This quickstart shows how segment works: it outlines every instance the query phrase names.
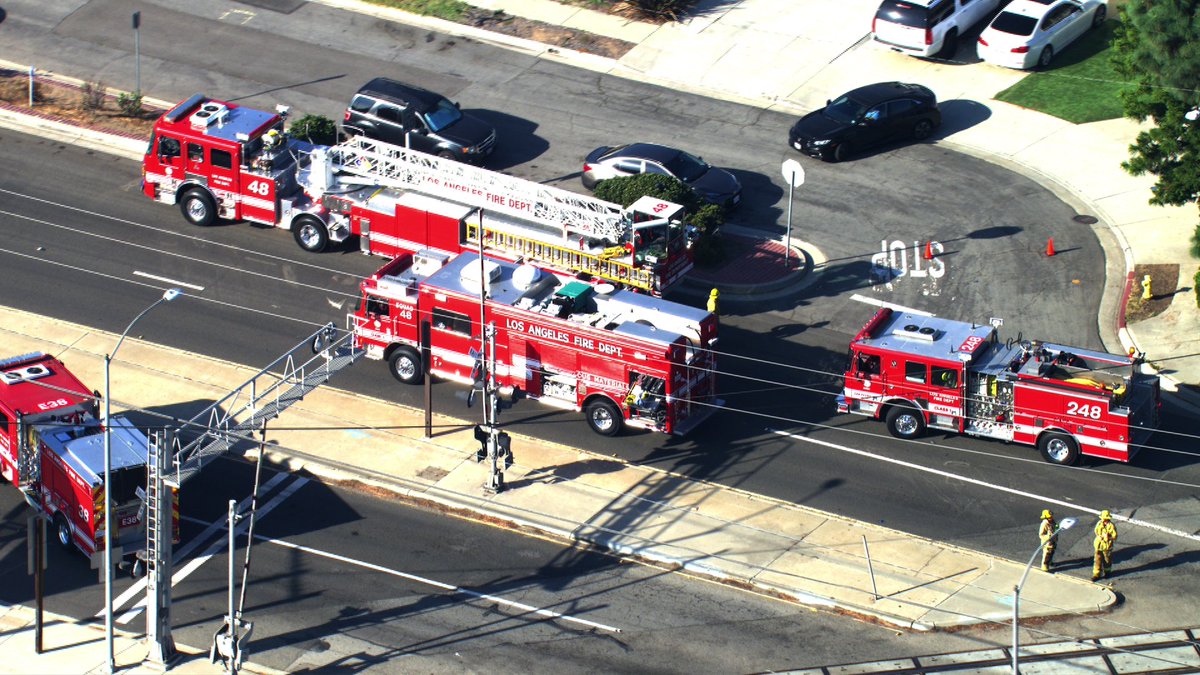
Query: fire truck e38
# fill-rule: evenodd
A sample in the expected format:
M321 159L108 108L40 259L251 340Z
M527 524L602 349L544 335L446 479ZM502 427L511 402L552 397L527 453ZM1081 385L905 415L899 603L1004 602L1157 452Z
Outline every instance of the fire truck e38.
M907 440L921 436L927 428L1036 446L1047 461L1064 466L1077 463L1081 455L1129 462L1158 425L1160 390L1158 377L1140 372L1140 359L1038 341L1020 340L1000 341L995 327L881 308L851 341L843 392L838 398L838 412L866 415L885 420L891 435Z
M349 328L368 358L386 360L394 377L405 384L420 383L428 374L463 383L475 383L480 371L479 354L495 353L489 368L497 388L557 407L584 412L587 423L597 433L611 437L627 426L675 434L686 433L723 406L716 392L717 317L706 311L600 283L555 275L537 267L484 256L466 252L453 257L429 251L397 257L360 284L363 294L357 310L348 316ZM424 322L429 324L430 362L421 358L420 331ZM483 326L494 327L490 346L482 342Z
M98 568L108 526L104 521L104 480L110 480L113 519L117 523L114 550L130 556L145 546L145 525L142 517L143 495L147 477L148 438L126 420L115 416L109 421L111 444L111 474L104 476L104 428L97 416L95 396L58 359L37 352L0 360L0 467L5 478L24 493L27 501L50 519L60 545L79 548Z
M205 227L220 219L250 221L291 230L299 247L315 253L355 235L361 252L389 257L430 249L452 254L477 248L481 240L489 254L573 273L583 272L616 284L660 296L693 268L688 227L682 221L682 206L646 197L626 209L604 200L359 136L330 147L310 144L291 137L284 129L286 107L269 113L195 94L157 119L143 162L142 192L158 202L178 204L186 221Z

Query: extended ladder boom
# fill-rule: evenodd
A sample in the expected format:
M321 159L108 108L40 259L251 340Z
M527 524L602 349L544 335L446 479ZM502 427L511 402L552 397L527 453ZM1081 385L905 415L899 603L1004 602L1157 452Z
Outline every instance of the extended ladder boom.
M358 176L373 184L413 189L473 206L561 227L565 236L568 232L594 239L618 243L627 236L630 222L619 205L554 187L359 136L355 136L328 150L329 168L338 173ZM312 172L316 175L324 171L320 154L314 152Z

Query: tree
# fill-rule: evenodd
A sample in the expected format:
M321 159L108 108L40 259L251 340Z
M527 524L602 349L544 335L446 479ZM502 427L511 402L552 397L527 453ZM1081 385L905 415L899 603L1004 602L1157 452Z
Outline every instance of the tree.
M311 143L322 145L331 145L337 143L337 127L333 120L319 115L307 114L298 119L291 124L288 130L293 137L307 141Z
M643 196L650 196L682 205L687 213L687 221L695 230L695 239L692 244L694 258L697 263L708 265L715 264L724 258L724 250L718 235L719 226L724 223L725 215L721 207L704 202L691 187L674 177L660 174L638 174L630 176L607 179L597 184L594 195L598 198L627 207Z
M1137 86L1121 93L1126 116L1142 123L1151 118L1156 126L1140 133L1130 149L1130 159L1121 164L1132 175L1152 174L1158 177L1150 202L1159 205L1180 205L1197 202L1200 197L1200 120L1191 121L1184 116L1200 102L1196 87L1200 82L1200 20L1197 16L1200 0L1131 0L1120 9L1121 21L1115 32L1113 62L1116 71Z

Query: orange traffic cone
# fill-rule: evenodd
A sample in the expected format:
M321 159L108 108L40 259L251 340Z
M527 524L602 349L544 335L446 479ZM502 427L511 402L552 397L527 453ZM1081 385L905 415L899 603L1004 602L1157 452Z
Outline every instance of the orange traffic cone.
M1055 255L1055 251L1053 239L1054 238L1050 237L1047 244L1046 251L1046 256L1051 257Z
M932 260L934 256L932 249L932 242L927 242L924 252L923 257L926 260Z

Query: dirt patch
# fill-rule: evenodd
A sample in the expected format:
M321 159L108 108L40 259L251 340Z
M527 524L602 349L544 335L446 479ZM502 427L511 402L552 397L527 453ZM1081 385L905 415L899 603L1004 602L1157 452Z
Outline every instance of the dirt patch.
M105 96L98 107L89 107L84 104L85 94L80 86L40 76L36 79L33 107L29 106L29 82L27 74L8 70L0 70L0 105L24 113L44 118L135 138L148 138L155 120L164 111L146 107L136 116L127 115L118 108L116 96Z
M476 8L468 11L464 23L478 28L535 41L544 44L615 59L621 58L636 45L630 42L510 15L501 10L486 10Z
M1175 294L1182 291L1178 286L1179 264L1148 264L1135 266L1133 283L1127 303L1125 316L1127 324L1143 320L1165 312L1171 303ZM1148 300L1144 300L1142 282L1146 275L1150 275L1152 296Z

